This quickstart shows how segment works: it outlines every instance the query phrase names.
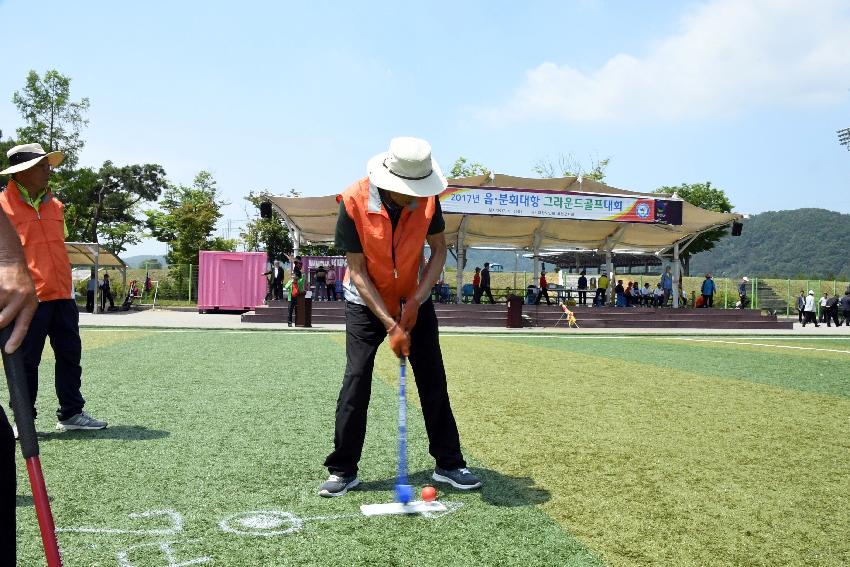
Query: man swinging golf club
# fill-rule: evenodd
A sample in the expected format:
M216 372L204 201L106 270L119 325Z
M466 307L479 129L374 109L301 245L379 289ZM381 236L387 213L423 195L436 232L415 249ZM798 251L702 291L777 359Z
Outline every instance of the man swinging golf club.
M432 479L465 490L481 487L481 481L467 469L460 447L459 435L450 404L439 341L437 320L430 293L438 279L446 258L445 224L437 196L448 185L426 141L414 138L396 138L391 141L389 150L372 158L367 165L368 175L344 191L338 198L340 205L335 239L337 248L345 249L348 267L343 280L346 314L346 345L347 363L336 410L334 449L324 463L331 475L320 487L319 494L326 497L340 496L359 484L357 476L365 435L374 361L378 347L388 335L390 347L397 356L408 355L414 371L429 441L429 453L437 460ZM432 250L430 259L419 278L425 240Z

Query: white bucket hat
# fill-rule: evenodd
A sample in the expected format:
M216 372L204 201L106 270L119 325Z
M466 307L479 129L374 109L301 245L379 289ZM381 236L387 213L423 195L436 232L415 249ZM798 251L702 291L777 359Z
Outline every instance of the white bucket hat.
M430 144L424 140L410 137L399 137L391 140L389 151L376 155L368 161L367 169L369 179L375 186L388 191L419 197L427 197L440 194L447 188L447 182L438 164L432 157Z
M12 147L7 153L10 165L6 170L0 171L0 175L7 174L11 174L27 170L35 165L44 158L47 157L49 164L53 167L60 165L64 159L64 153L60 151L55 151L46 153L40 144L25 144Z

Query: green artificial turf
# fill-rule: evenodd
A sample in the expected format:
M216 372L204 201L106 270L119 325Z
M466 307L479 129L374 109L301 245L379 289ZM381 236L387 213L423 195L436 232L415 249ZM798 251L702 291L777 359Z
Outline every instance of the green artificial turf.
M378 355L361 476L365 486L338 499L319 499L315 490L326 474L321 464L332 444L333 411L344 364L344 337L341 333L83 330L85 391L90 412L111 422L104 432L42 435L42 461L58 526L150 530L171 525L165 516L132 520L128 514L156 510L176 510L184 521L182 532L159 535L59 533L67 565L123 565L150 567L169 565L159 542L173 542L174 564L209 556L209 565L841 565L850 563L850 475L850 353L850 341L707 337L715 343L668 338L443 336L442 342L452 401L467 459L487 484L481 492L441 491L440 499L461 506L441 518L361 517L359 504L391 501L397 456L397 361L384 347ZM294 533L269 537L238 535L223 531L219 523L235 515L258 511L285 512L306 519ZM18 512L21 565L38 565L41 551L25 473L20 467ZM432 464L413 386L408 420L412 484L425 484ZM48 347L43 365L39 427L49 432L55 403L49 376L52 366ZM779 349L763 345L789 345L822 350Z

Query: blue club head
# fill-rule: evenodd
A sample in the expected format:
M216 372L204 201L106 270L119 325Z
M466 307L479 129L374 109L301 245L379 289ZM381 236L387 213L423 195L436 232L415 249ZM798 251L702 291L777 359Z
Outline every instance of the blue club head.
M407 484L396 484L395 488L396 500L403 504L408 504L412 500L413 492L412 486Z

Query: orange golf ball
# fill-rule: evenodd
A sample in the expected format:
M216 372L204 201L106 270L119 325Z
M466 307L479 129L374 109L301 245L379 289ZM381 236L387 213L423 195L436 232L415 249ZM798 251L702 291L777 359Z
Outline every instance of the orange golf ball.
M432 486L426 486L422 488L421 495L423 501L428 502L434 501L437 497L437 493L436 489Z

